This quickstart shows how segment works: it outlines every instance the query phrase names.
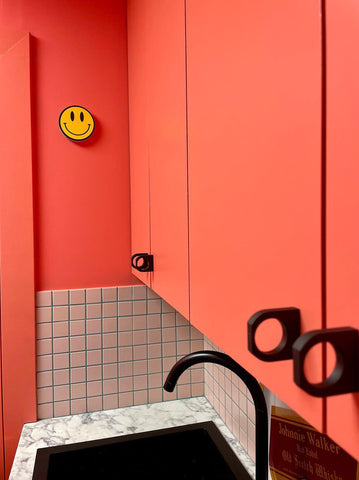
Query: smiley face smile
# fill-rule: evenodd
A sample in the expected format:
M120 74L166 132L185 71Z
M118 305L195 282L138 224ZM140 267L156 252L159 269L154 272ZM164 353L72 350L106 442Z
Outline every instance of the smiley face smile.
M88 127L86 131L82 133L77 134L77 133L72 132L68 129L67 124L66 122L63 122L67 131L71 134L74 135L79 136L84 135L88 132L91 127L91 124L88 124Z

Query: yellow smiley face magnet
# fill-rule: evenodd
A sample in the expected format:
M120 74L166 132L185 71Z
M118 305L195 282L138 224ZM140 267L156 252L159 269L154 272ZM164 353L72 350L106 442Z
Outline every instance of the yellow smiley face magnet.
M59 123L60 129L64 135L72 140L77 141L82 141L88 139L92 134L94 130L95 126L94 119L92 115L88 110L80 106L74 105L66 108L61 112L59 119Z

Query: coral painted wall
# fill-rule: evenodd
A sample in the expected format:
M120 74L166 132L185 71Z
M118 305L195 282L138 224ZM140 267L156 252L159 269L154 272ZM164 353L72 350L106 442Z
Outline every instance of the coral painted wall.
M35 254L36 290L42 290L131 284L139 282L130 274L130 217L128 127L126 14L126 0L78 0L74 1L62 0L3 0L0 4L0 28L29 31L31 35L31 70L35 227ZM74 142L65 138L58 128L58 117L63 108L73 104L82 105L91 111L96 121L96 131L87 142ZM20 131L16 141L22 141Z

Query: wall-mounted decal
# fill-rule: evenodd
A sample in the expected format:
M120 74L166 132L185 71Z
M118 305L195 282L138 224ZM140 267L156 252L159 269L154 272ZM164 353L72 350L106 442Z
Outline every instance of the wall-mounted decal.
M95 122L93 117L91 113L85 108L77 105L73 105L65 108L61 113L59 117L59 125L61 130L64 135L72 140L77 141L82 141L88 139L92 134L94 130L95 126Z

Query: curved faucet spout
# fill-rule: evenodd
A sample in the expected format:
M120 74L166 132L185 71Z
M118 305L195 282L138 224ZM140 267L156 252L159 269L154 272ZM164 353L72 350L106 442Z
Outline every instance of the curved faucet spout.
M180 376L186 369L196 364L208 362L221 365L233 371L246 385L252 396L255 408L256 434L256 480L268 480L268 416L266 402L261 388L256 379L229 356L223 353L214 351L198 351L190 354L180 359L172 368L168 375L163 388L169 392L173 391Z

